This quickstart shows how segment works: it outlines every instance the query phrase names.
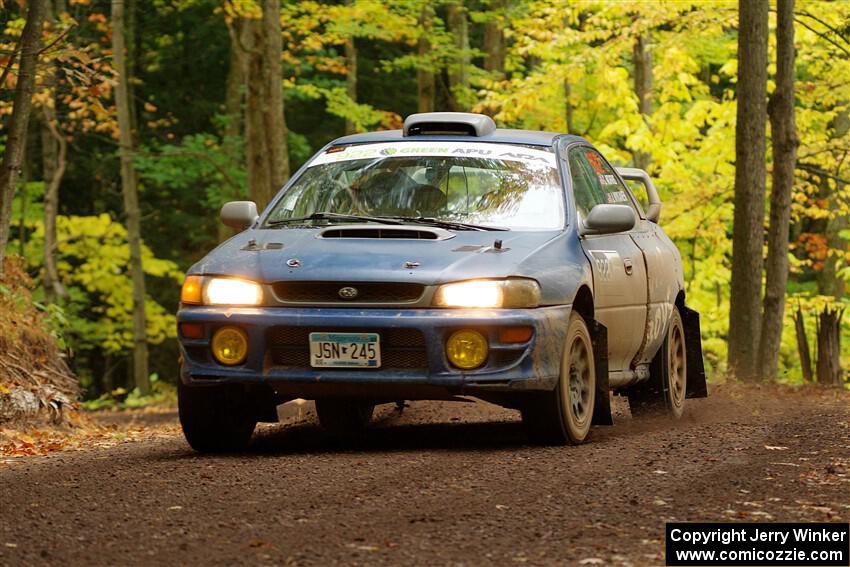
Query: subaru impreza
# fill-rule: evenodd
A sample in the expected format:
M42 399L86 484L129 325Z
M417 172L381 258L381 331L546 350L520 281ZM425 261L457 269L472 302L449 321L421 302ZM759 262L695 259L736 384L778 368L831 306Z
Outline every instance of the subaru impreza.
M658 224L662 204L649 176L640 169L617 169L585 139L573 135L497 128L489 116L461 113L426 113L409 116L402 130L358 134L337 139L315 153L259 215L255 202L228 202L221 210L221 222L240 231L188 270L177 316L181 358L179 414L186 440L197 451L235 451L246 447L258 422L277 420L276 406L296 398L313 399L321 426L348 434L366 427L377 404L417 400L464 400L472 397L519 410L531 441L550 444L583 443L594 425L611 424L610 391L627 397L633 416L661 412L680 417L686 398L706 396L698 314L687 307L680 253Z

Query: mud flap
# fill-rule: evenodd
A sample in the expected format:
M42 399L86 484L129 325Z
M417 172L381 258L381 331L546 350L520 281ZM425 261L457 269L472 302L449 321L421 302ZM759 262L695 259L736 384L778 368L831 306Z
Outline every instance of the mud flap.
M680 310L684 325L687 360L687 375L686 398L700 398L707 397L707 388L701 343L699 313L683 306Z
M594 410L592 421L592 425L613 425L613 418L611 412L608 373L608 361L607 328L596 320L592 320L589 329L591 333L596 373L596 386Z

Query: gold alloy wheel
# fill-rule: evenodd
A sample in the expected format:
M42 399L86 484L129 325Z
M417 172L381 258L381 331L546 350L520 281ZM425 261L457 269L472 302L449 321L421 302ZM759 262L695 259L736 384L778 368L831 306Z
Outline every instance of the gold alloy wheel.
M578 423L583 424L590 414L591 386L589 355L587 347L581 336L575 336L570 347L569 390L570 403L572 407L572 413Z
M683 326L680 314L675 309L668 339L669 348L668 367L669 402L671 407L671 412L676 418L682 415L686 395L687 379L687 358Z
M575 312L570 318L562 363L561 402L562 422L569 441L574 444L583 443L589 432L594 408L596 380L591 337L584 319Z

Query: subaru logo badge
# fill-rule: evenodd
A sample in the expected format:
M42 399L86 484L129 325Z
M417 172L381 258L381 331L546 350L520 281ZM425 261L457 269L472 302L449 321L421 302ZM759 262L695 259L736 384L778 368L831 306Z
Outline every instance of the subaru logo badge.
M338 294L342 299L350 300L354 299L358 296L359 292L356 288L347 286L348 287L343 287L339 289Z

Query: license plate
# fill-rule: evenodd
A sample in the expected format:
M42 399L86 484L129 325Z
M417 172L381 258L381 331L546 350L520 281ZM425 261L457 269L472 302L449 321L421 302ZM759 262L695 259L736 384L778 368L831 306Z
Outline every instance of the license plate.
M375 333L310 333L309 337L310 345L310 362L312 367L328 368L333 367L339 368L343 367L352 368L362 367L369 368L377 368L381 367L380 348L380 336Z

